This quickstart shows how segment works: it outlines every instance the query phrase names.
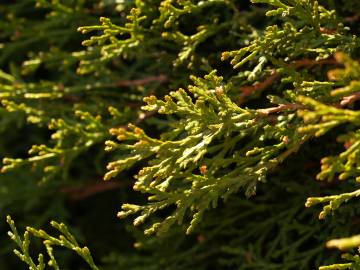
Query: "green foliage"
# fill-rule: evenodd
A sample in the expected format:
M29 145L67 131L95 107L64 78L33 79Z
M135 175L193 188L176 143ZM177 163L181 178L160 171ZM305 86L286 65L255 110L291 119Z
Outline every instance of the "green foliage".
M7 219L11 229L10 236L18 247L14 253L32 269L44 269L47 265L55 269L83 269L66 251L59 250L55 259L53 247L58 246L74 251L93 269L312 269L324 264L320 269L360 269L359 255L345 254L346 264L336 264L337 254L323 250L323 244L329 239L326 246L341 249L358 248L360 244L355 218L359 213L353 203L359 195L360 133L360 116L357 102L360 98L360 65L357 60L359 44L356 5L343 1L287 0L220 0L198 1L176 0L90 1L27 0L17 3L0 3L0 117L0 152L3 159L0 190L0 211L16 217L20 226L46 227L48 220L60 220L69 225L70 230L62 223L50 223L61 235L56 237L41 230L26 227L24 237L20 236L11 218ZM0 251L7 258L0 262L6 270L17 266L8 255L12 248L9 244ZM320 219L328 218L323 224L317 221L306 207L323 204ZM114 218L120 200L122 204L118 217L136 216L133 223L141 229ZM47 260L36 241L29 252L30 235L42 240L48 256ZM88 242L93 248L94 261L87 247L81 248L75 238ZM320 173L315 165L319 160L321 164ZM0 223L0 232L8 230ZM128 189L134 179L133 192ZM36 262L33 254L40 254Z
M123 129L110 131L120 140L139 140L135 145L129 145L117 144L111 141L106 143L109 150L126 148L130 150L130 155L113 162L108 165L109 172L104 176L106 180L140 160L155 156L151 162L151 166L142 168L137 177L137 181L134 186L135 190L150 193L148 205L143 207L127 204L123 205L123 211L117 215L123 217L140 211L141 215L134 221L135 225L143 223L148 216L173 204L177 207L176 211L163 222L154 224L145 232L163 231L176 222L181 223L187 211L192 217L191 224L188 230L190 234L195 224L199 223L205 210L211 207L216 207L220 198L226 199L241 188L245 189L245 193L250 196L255 193L256 182L265 181L265 177L268 172L282 162L287 156L296 151L307 138L287 129L288 125L297 123L292 123L293 114L286 117L281 117L276 125L271 125L268 120L255 110L245 110L240 108L226 96L227 89L232 85L222 85L222 78L211 73L203 79L193 78L195 85L189 87L189 92L197 98L194 103L186 91L181 89L165 97L165 101L161 101L152 96L144 99L148 105L142 108L149 110L156 110L162 114L178 114L180 118L179 122L175 124L175 129L165 134L160 141L149 137L141 130L136 127L132 133ZM269 140L277 141L276 145L267 145ZM285 136L289 142L283 142ZM235 165L237 169L230 169Z
M12 231L8 233L11 239L17 244L21 251L15 249L14 252L22 261L29 265L29 269L34 270L41 270L45 268L44 258L43 254L40 253L38 257L38 265L34 262L29 253L29 249L30 241L29 234L42 239L49 257L48 265L55 269L60 269L58 264L54 256L53 246L60 246L74 251L86 261L89 265L91 269L95 270L99 269L94 263L90 253L89 249L86 247L81 248L72 234L68 230L64 223L60 224L54 221L51 222L52 227L56 228L61 234L58 238L48 235L45 231L41 230L37 230L31 227L27 227L22 240L17 230L13 221L9 215L7 221Z

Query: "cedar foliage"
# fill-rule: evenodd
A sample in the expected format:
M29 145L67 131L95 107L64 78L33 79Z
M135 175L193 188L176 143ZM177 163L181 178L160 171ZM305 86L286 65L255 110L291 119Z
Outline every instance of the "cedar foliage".
M0 4L0 152L3 159L0 194L0 208L2 214L0 260L3 269L167 269L171 270L192 269L360 269L357 199L360 194L358 183L360 179L360 114L358 110L360 95L359 33L358 29L360 5L359 1L287 0L209 0L205 1L173 0L102 0L24 0L15 2L5 1Z

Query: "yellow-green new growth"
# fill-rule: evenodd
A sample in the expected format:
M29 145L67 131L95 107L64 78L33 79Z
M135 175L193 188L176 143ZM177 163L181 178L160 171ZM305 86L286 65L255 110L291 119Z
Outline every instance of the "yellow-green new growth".
M18 232L14 222L9 215L7 217L7 222L12 230L8 232L10 237L17 245L20 249L14 249L14 253L24 262L28 265L30 270L42 270L46 267L44 254L40 253L38 256L38 264L35 263L29 253L30 235L31 235L42 240L49 257L48 264L51 267L56 270L60 269L59 265L55 258L53 246L63 247L73 251L79 255L89 266L93 270L100 270L95 264L88 248L86 247L80 247L74 236L70 233L65 224L53 221L50 223L52 227L59 231L60 235L58 237L52 236L42 230L38 230L31 227L27 227L22 239Z

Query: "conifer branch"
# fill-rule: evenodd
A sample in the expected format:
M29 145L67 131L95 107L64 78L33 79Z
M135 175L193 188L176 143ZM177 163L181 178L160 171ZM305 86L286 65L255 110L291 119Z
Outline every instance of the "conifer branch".
M81 257L85 260L92 270L100 270L95 264L88 248L86 247L81 248L72 234L68 230L66 226L62 223L58 223L53 220L50 225L60 232L59 238L55 237L48 234L42 230L37 230L28 226L24 234L24 240L22 240L16 228L13 220L8 215L7 221L12 231L8 233L10 237L18 246L20 250L15 249L14 252L22 261L29 265L29 269L34 270L41 270L45 269L44 255L40 253L38 257L38 264L35 263L29 254L29 250L30 240L29 236L30 234L38 238L43 239L43 243L46 248L49 258L48 265L55 269L59 269L59 266L54 256L53 250L53 246L59 246L64 247L77 253Z
M346 202L359 196L359 191L341 193L360 180L360 113L356 110L360 91L360 63L355 59L360 42L354 23L360 6L356 1L278 0L252 0L252 4L236 0L61 1L55 0L36 0L36 9L32 0L0 4L0 103L0 132L3 136L0 145L0 152L4 157L1 177L0 208L25 217L21 222L41 222L54 214L73 215L63 197L76 201L129 184L128 174L137 171L133 188L149 200L139 204L123 203L119 218L135 215L134 226L144 225L146 234L157 233L163 236L148 238L136 233L136 247L145 250L139 253L114 250L130 243L106 245L107 238L97 239L97 228L90 228L102 250L95 250L95 258L101 257L102 267L112 269L178 269L233 268L306 269L321 260L326 264L334 259L332 255L321 257L323 242L336 231L346 233L352 231L350 222L321 224L308 220L311 212L301 206L307 194L323 194L324 185L311 184L312 174L301 169L321 158L321 167L317 180L337 181L331 196L309 198L305 206L322 204L321 219L337 210ZM11 230L9 234L18 246L16 255L32 269L44 269L47 262L54 270L69 262L66 257L58 264L54 247L61 246L74 251L93 269L98 269L86 247L82 249L64 225L52 222L52 226L61 233L57 237L29 227L21 237L12 220L8 219ZM360 269L359 254L347 254L345 263L323 266L319 269ZM33 260L29 245L31 235L44 241L46 253ZM349 238L330 240L327 247L352 248L359 246L358 235ZM77 215L77 228L84 236L93 219ZM104 180L118 178L122 181L93 182L94 177L104 173L103 165L109 161ZM120 191L121 200L136 201L138 197L125 189ZM106 198L92 210L96 216L108 202ZM356 207L343 207L350 217L356 214ZM268 88L270 93L268 106L261 93ZM324 145L310 141L326 134ZM338 151L332 133L345 149ZM184 227L187 233L196 233L195 238L182 236ZM86 35L81 48L81 37L73 28ZM22 149L34 144L27 156ZM235 70L230 70L220 57L232 65ZM141 101L146 95L144 106L140 112ZM108 154L104 157L103 144Z
M187 232L191 232L206 209L217 205L217 201L221 198L225 199L240 188L245 188L247 196L253 194L255 190L256 182L265 180L265 175L290 155L298 150L300 145L309 138L293 134L286 134L275 126L268 125L267 120L257 118L258 112L240 108L226 96L227 89L231 85L221 85L222 79L213 72L203 79L193 78L195 85L189 87L189 92L197 98L194 103L187 92L181 89L165 97L165 101L158 100L153 96L145 99L148 105L144 109L158 112L164 114L178 114L188 117L178 123L177 130L166 135L163 140L154 139L147 136L144 131L134 126L130 126L131 130L115 129L111 131L121 141L134 140L139 141L132 145L121 144L111 141L107 141L107 150L128 150L129 154L121 159L110 163L108 167L109 171L105 176L105 180L112 178L125 169L144 159L152 157L153 161L139 172L133 189L152 194L149 198L153 203L143 206L124 204L119 217L140 212L140 216L134 220L134 224L138 225L142 223L153 213L175 204L177 208L174 213L163 221L152 225L146 233L164 232L175 222L181 223L186 213L190 211L192 220ZM280 141L274 145L253 148L250 143L232 153L229 147L234 147L245 136L256 135L261 128L265 128L265 135ZM234 137L227 137L224 144L217 145L212 142L234 133L240 134ZM203 156L214 155L218 162L211 165ZM237 169L229 171L225 168L233 163L237 164ZM185 139L175 139L185 132L189 134ZM193 131L186 129L188 125L196 127ZM200 174L195 172L200 167ZM215 194L209 197L209 192ZM203 121L205 114L207 121Z
M337 195L334 195L322 197L312 197L308 198L305 205L306 207L310 207L317 204L324 204L328 203L319 214L319 219L324 219L327 215L336 210L345 202L346 202L352 198L360 196L360 189L349 193L345 193Z
M242 103L245 101L243 99L255 93L261 92L269 87L275 82L279 79L280 79L282 74L276 70L272 70L271 75L267 77L264 81L258 82L251 86L245 86L241 87L240 91L241 93L241 98L240 103ZM293 69L292 68L298 69L306 67L307 68L311 68L311 67L319 65L319 66L326 65L335 65L340 63L335 59L324 59L320 60L306 59L300 59L302 60L297 60L293 63L291 64L287 64L285 70L284 68L284 72L286 72L287 68Z

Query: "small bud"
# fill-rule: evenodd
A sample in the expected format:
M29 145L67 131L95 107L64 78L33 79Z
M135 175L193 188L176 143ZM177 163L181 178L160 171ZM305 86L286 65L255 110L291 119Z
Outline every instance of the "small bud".
M321 159L321 164L329 163L331 161L329 157L325 157Z
M121 219L125 218L127 215L125 212L122 211L117 213L117 217Z
M305 207L311 207L316 201L316 199L311 197L309 198L307 198L307 200L305 204Z
M290 143L289 142L289 137L287 136L283 136L282 141L286 144Z
M348 141L346 141L343 146L344 146L345 150L346 149L350 148L353 144L354 142L350 140Z
M223 52L221 56L221 60L223 61L229 58L230 57L230 53L228 52Z
M105 151L111 151L115 149L117 145L115 142L108 140L104 142L106 143L105 144L106 148L105 146Z
M205 175L207 172L207 166L206 165L202 165L200 168L200 171L202 175Z
M324 211L320 212L319 217L320 221L321 220L325 219L326 215L326 213L327 212Z
M224 90L223 86L218 86L220 87L216 87L215 90L216 95L217 95L219 98L222 94L223 96Z
M126 136L123 134L121 134L117 136L117 140L122 141L126 140Z
M346 172L344 172L340 174L338 178L340 178L338 179L342 181L345 180L350 177L350 174Z
M112 127L109 131L110 134L112 135L116 135L120 133L121 133L121 129L113 128Z
M140 135L144 132L143 131L141 128L136 127L134 130L135 134Z
M328 169L329 167L329 165L327 164L322 164L321 167L322 172L323 171Z
M342 52L337 52L334 54L334 58L335 58L337 62L342 63L343 63L345 58L345 54Z
M144 146L148 144L148 142L144 140L141 140L134 145L136 146Z
M136 218L133 223L135 225L133 226L138 226L142 224L143 223L144 223L146 216L140 216Z

